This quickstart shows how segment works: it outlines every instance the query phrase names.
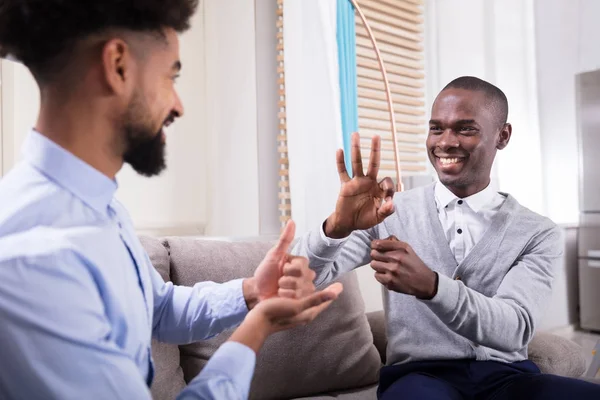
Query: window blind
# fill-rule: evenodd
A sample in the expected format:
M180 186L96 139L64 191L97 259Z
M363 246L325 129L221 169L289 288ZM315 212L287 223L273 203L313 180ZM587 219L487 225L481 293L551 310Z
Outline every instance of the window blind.
M424 143L426 131L425 111L423 26L424 20L423 0L357 0L373 32L383 58L391 88L397 127L397 135L399 159L403 175L421 174L426 172L427 155ZM384 84L376 55L363 23L357 14L356 21L358 104L359 127L361 136L361 148L364 166L368 161L372 135L380 135L382 144L380 176L395 177L393 144Z
M289 163L287 141L286 112L285 79L284 67L283 14L283 0L277 0L277 20L276 24L277 28L277 69L279 90L278 88L279 102L278 101L279 110L278 114L279 124L279 133L277 139L278 143L279 163L279 191L278 195L279 201L279 219L283 227L291 217L291 202L289 178Z

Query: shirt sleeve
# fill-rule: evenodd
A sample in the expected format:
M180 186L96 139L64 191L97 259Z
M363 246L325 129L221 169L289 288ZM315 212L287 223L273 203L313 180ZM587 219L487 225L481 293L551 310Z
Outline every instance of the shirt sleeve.
M525 252L514 264L504 278L494 296L488 297L466 286L463 282L454 280L439 273L438 292L434 298L424 302L450 329L477 344L503 351L517 351L528 345L533 336L545 305L551 297L553 277L557 266L560 262L563 252L562 235L557 227L539 235Z
M102 280L94 271L94 267L71 251L64 250L47 255L0 259L0 317L0 340L2 344L0 352L0 398L45 399L150 399L151 395L142 374L135 363L118 345L119 338L114 337L106 313L111 301L101 297L104 290Z
M254 371L256 359L256 355L253 350L242 344L235 342L226 342L214 354L198 376L191 381L178 397L178 400L220 400L224 399L237 400L244 400L248 398L249 394L250 386Z
M153 336L159 341L177 344L185 344L210 338L230 328L237 326L244 319L248 312L247 305L243 295L242 284L243 280L239 279L221 284L210 282L204 282L198 283L192 287L177 286L169 282L165 283L156 270L150 267L154 299Z
M311 231L298 240L292 251L294 255L302 256L308 258L310 267L316 272L315 284L319 286L323 286L347 272L367 264L370 262L370 254L371 242L375 236L375 229L352 232L347 238L341 239L334 239L326 237L322 225L317 229Z

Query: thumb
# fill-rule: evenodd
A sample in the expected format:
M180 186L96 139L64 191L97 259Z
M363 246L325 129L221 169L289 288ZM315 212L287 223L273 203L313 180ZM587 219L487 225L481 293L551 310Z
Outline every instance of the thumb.
M280 236L279 240L274 250L279 254L286 253L295 237L295 230L296 226L293 220L289 220Z
M377 214L380 221L381 221L393 214L395 209L394 206L393 200L389 197L381 206L377 211Z
M301 300L301 304L300 307L302 311L308 310L308 309L320 306L321 304L335 300L343 290L343 286L339 283L337 283L330 286L324 290L317 292Z
M330 285L321 291L324 292L328 292L335 296L334 298L337 298L343 291L343 284L338 282Z

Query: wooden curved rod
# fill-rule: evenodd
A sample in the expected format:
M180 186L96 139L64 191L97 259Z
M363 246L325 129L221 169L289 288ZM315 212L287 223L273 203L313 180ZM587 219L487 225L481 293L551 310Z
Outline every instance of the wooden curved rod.
M373 33L367 20L359 5L356 0L349 0L357 12L367 32L376 54L377 59L382 73L384 85L385 88L391 124L392 135L395 167L397 182L397 189L399 192L403 191L402 175L399 161L396 124L394 109L390 85L388 80L387 73L380 51Z

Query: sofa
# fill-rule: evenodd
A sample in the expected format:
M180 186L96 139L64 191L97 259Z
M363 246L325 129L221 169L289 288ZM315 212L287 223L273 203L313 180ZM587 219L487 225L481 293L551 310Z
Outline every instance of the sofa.
M364 400L375 399L379 369L385 362L386 336L383 312L366 313L356 274L351 272L340 279L345 289L341 297L309 325L278 333L269 338L257 359L257 366L251 387L250 398L255 400L284 399L319 399ZM274 242L268 241L220 241L181 237L156 238L143 236L141 240L154 266L164 279L178 285L190 286L201 281L225 282L233 279L252 276L254 270ZM180 346L153 342L152 352L157 372L151 388L154 400L173 400L190 380L196 376L219 346L227 340L232 331L226 331L215 337L201 342ZM579 346L565 339L546 333L538 332L529 346L529 358L535 362L543 372L579 378L585 371L585 359Z

